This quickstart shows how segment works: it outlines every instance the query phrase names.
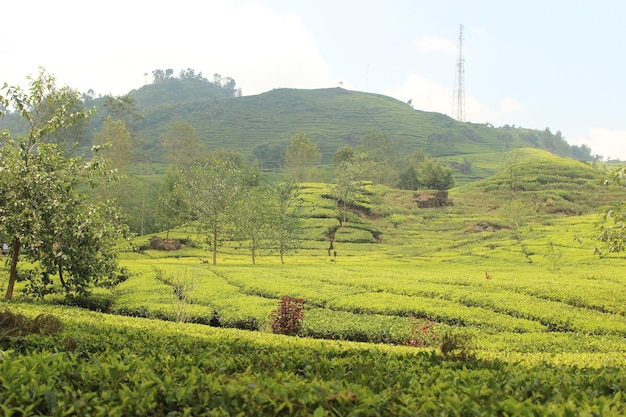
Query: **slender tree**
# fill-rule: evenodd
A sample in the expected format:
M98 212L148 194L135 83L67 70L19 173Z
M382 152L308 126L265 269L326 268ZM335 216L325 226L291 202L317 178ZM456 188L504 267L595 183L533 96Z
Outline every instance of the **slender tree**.
M313 143L305 133L299 132L291 138L291 142L285 151L285 166L292 177L298 182L313 181L319 174L317 167L321 161L322 155L315 143Z
M189 220L195 221L206 235L211 247L213 258L213 265L217 265L217 255L219 244L228 224L228 219L232 214L233 206L242 192L243 186L239 169L232 162L218 160L208 164L195 166L183 173L181 182L176 188L177 195L183 200L188 209Z
M240 241L246 242L250 252L252 264L256 264L256 259L257 251L261 248L262 244L269 237L271 213L270 211L271 195L268 189L260 187L248 187L242 192L241 199L241 204L235 204L234 228L236 236Z
M172 164L180 168L188 168L202 160L206 155L207 151L205 145L201 142L199 137L196 132L190 124L184 121L175 121L170 124L166 133L163 143L168 161Z
M130 162L132 154L132 145L131 136L124 123L119 120L114 120L109 116L103 125L101 131L94 133L94 138L93 142L94 146L100 146L104 148L101 152L102 156L110 161L110 166L115 169L121 170Z
M82 292L91 284L112 274L116 266L115 251L111 249L111 242L124 230L108 223L107 215L97 206L87 204L85 195L80 192L80 186L86 181L92 181L100 174L104 173L102 161L96 157L89 161L84 161L79 157L68 157L56 143L47 143L52 135L88 117L90 113L85 111L73 112L75 96L68 95L68 90L59 91L56 87L54 78L42 69L37 78L31 78L27 92L18 87L3 86L4 94L0 94L0 107L16 109L29 127L26 135L12 138L10 132L2 132L0 154L0 234L9 240L11 249L9 282L5 296L6 301L12 299L18 272L18 265L23 248L29 249L25 254L27 258L41 266L43 276L58 273L67 292L74 290ZM101 262L90 258L96 252L102 255ZM56 108L54 114L46 113L42 108Z
M287 180L279 183L272 186L270 193L272 197L269 201L270 224L273 240L280 257L281 263L284 264L284 256L289 252L298 248L300 240L300 219L301 201L299 197L299 186L292 180Z

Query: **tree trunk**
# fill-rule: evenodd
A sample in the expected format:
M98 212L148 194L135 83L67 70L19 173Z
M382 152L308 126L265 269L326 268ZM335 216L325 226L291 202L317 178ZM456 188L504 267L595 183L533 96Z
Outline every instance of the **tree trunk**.
M213 257L212 262L213 260L213 265L215 266L217 262L217 250L218 238L218 234L217 227L214 227L213 234Z
M15 238L12 245L11 263L10 268L10 275L6 293L5 296L5 300L8 301L12 299L13 295L14 286L17 279L17 265L21 248L21 243L19 239Z
M256 264L255 259L256 243L254 238L252 238L251 246L251 250L252 264L254 265Z
M66 292L66 295L69 295L70 291L69 287L66 284L63 277L63 270L61 265L59 263L58 268L59 280Z

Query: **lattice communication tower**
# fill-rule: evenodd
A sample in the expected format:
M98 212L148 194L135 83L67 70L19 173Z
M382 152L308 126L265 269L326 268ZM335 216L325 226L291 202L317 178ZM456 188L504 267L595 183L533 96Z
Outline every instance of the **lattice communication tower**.
M459 32L458 51L457 63L456 64L455 79L453 97L453 103L452 116L458 121L465 122L465 99L464 76L465 71L464 69L463 46L463 26L461 23Z

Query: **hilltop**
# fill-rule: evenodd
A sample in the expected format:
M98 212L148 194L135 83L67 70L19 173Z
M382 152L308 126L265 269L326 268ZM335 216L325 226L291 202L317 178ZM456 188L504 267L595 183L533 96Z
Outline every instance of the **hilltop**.
M195 79L174 79L148 85L128 93L135 99L138 110L145 117L139 124L139 136L143 145L142 151L154 162L162 162L163 157L160 143L170 123L180 120L188 122L196 131L209 150L222 148L235 149L252 159L255 149L261 146L284 147L295 133L303 131L317 144L323 155L322 164L329 164L335 151L343 145L355 145L367 131L378 130L407 152L422 150L434 157L446 159L457 171L463 182L484 178L500 170L503 153L511 149L530 147L546 150L564 157L579 159L591 159L587 149L569 146L558 131L555 135L548 129L541 131L506 126L497 128L487 124L461 123L443 114L418 110L403 102L383 95L333 88L308 90L282 88L251 96L239 97L225 96L222 90L211 83ZM472 164L472 172L462 172L457 168L464 160Z

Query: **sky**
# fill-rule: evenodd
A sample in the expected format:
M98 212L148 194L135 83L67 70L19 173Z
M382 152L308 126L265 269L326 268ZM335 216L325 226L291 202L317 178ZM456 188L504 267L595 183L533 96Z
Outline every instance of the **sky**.
M463 24L464 85L467 121L561 132L570 145L587 144L595 155L626 161L626 24L626 2L619 0L527 0L523 1L451 0L219 0L160 2L137 0L88 2L72 0L8 0L2 5L0 53L0 84L25 85L27 75L36 76L41 66L56 77L58 85L66 85L84 93L92 89L97 95L121 95L152 81L152 70L173 68L175 74L190 67L211 80L215 73L234 78L243 95L255 95L277 88L319 88L338 87L390 96L405 102L411 100L414 109L452 114L460 29Z

